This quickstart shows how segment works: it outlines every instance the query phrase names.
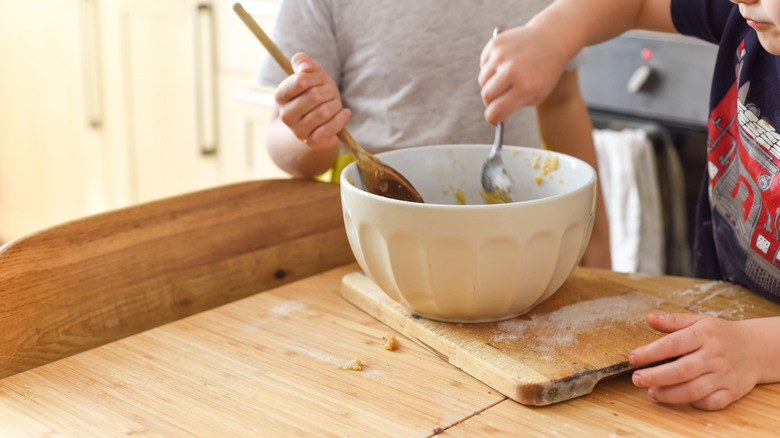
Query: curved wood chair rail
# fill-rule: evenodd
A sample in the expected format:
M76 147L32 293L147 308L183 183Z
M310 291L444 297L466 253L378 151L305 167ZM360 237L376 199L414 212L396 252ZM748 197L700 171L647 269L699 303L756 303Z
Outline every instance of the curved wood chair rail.
M303 180L262 180L228 185L96 215L54 227L7 244L0 249L0 378L8 376L238 299L354 261L345 233L338 186Z

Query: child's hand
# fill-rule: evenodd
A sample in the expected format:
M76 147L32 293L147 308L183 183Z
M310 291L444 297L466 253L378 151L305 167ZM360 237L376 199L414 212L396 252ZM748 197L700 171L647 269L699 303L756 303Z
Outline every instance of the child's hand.
M297 53L291 58L291 63L295 72L280 83L273 94L279 110L279 117L292 131L297 137L313 149L323 149L338 146L339 140L335 135L348 124L350 116L349 110L342 107L340 93L335 83L323 69L307 55L302 53Z
M669 334L647 345L637 348L628 355L631 365L642 366L669 359L680 357L673 361L634 372L632 380L636 386L649 388L648 395L659 402L672 403L689 403L698 408L708 410L722 409L749 392L757 383L761 383L761 349L772 349L775 345L762 345L761 339L768 326L762 326L761 319L731 322L707 315L678 313L674 314L647 314L647 322L655 329Z
M570 57L555 47L555 39L545 35L543 31L529 26L523 26L504 31L488 42L481 53L478 81L482 89L481 93L483 102L486 106L485 118L490 124L495 125L506 120L511 113L523 106L535 106L541 103L551 92L557 83Z

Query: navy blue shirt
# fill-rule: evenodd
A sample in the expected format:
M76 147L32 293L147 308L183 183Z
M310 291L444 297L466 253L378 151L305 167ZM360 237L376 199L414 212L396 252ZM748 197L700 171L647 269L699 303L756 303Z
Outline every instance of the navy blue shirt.
M671 12L675 27L680 33L716 43L719 49L713 76L709 107L708 134L708 162L698 204L694 252L694 273L697 277L726 280L743 285L755 291L780 297L780 136L775 128L780 126L780 57L767 52L760 44L755 30L747 26L736 5L727 0L672 0Z

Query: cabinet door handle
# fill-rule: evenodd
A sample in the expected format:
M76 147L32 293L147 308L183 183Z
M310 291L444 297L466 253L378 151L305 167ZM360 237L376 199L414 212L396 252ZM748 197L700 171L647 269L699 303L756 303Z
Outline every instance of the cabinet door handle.
M213 8L210 2L197 3L195 14L195 59L197 123L198 146L202 155L212 155L217 153L218 135L217 88L215 31Z
M82 27L81 25L84 70L85 102L86 116L89 126L95 129L100 128L103 123L103 88L100 57L100 29L98 9L98 0L84 0L81 4L81 11Z

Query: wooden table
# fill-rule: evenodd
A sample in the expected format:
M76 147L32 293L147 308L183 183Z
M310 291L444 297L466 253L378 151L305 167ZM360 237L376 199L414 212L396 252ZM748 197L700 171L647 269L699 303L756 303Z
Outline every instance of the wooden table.
M398 334L399 348L391 352L383 348L383 338L395 332L347 302L340 294L342 276L360 269L353 263L319 274L116 341L0 380L0 436L203 436L330 436L393 437L442 435L456 437L493 436L648 437L777 436L780 425L776 409L780 404L780 384L764 385L722 411L708 413L686 405L670 406L652 401L624 375L599 383L592 394L546 407L530 407L516 403ZM687 290L694 280L669 277L645 277L597 271L601 275L649 289L661 285ZM362 371L342 370L341 365L358 358L365 364Z

